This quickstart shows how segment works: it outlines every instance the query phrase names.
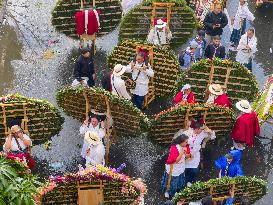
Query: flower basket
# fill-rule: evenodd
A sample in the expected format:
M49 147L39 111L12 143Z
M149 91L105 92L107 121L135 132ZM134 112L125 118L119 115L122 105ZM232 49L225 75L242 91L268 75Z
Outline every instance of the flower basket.
M7 134L9 133L9 122L17 118L23 119L21 126L23 130L29 134L33 144L40 144L45 142L49 140L53 136L57 134L61 131L64 120L57 108L52 105L48 101L31 98L27 98L18 94L10 95L4 96L0 98L0 114L1 112L0 121L0 132L1 142L3 143Z
M130 10L126 15L122 18L120 31L119 36L119 40L122 41L126 39L138 39L141 41L145 41L149 32L150 28L153 11L153 2L160 3L158 2L171 3L175 3L175 5L171 7L170 18L169 20L170 24L169 26L171 31L172 31L173 37L170 43L171 47L176 47L186 42L191 36L196 25L195 15L193 10L187 6L185 0L148 0ZM160 7L156 9L156 14L155 18L167 18L167 7Z
M58 1L52 13L52 24L55 26L56 30L68 36L76 38L77 36L75 28L75 23L74 16L77 10L79 10L81 5L81 0L58 0ZM98 35L104 35L114 30L119 23L122 16L122 12L121 5L119 0L110 0L112 1L104 0L95 0L95 8L100 10L100 27ZM85 8L93 5L93 1L84 1L84 6Z

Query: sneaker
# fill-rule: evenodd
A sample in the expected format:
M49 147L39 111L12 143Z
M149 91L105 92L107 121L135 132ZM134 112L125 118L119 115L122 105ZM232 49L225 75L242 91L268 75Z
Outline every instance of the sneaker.
M167 197L169 200L169 193L166 191L164 195L166 199Z
M188 182L187 185L187 187L191 187L192 185L192 183Z

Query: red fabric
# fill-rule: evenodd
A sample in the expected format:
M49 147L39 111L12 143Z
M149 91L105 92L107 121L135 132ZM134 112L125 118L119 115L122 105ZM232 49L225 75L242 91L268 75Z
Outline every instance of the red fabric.
M231 134L232 139L239 142L245 143L249 146L252 147L254 143L254 137L259 135L260 133L260 127L259 122L257 116L255 112L251 112L253 113L245 113L240 116L236 121Z
M154 26L157 25L157 20L161 19L159 18L155 18L157 19L154 19ZM167 18L161 18L162 21L166 23L167 23Z
M147 50L139 48L138 52L141 53L145 54L144 55L144 59L146 62L147 56L148 58L148 54Z
M191 123L190 127L193 128L195 123L197 122L196 120L192 120ZM205 123L204 119L200 119L198 122L201 124L204 125Z
M219 96L215 99L214 103L217 105L229 108L231 109L232 107L232 105L227 94L224 94Z
M98 32L99 26L96 17L95 13L92 11L88 11L88 17L87 34L89 35L93 35L93 34ZM76 11L75 17L76 29L76 33L79 35L81 35L85 33L85 11L78 11L77 13ZM99 12L101 11L97 10L98 15L101 13Z
M174 101L175 104L177 104L181 102L183 98L183 92L181 91L179 91L175 97L173 101ZM187 98L187 103L192 104L196 103L195 101L195 97L193 92L190 92L190 93Z
M34 168L35 164L36 164L34 159L33 159L29 153L25 153L19 154L8 153L7 156L7 158L14 160L19 159L19 161L24 162L24 158L26 159L27 163L27 164L29 168L30 169Z
M170 151L166 164L174 164L176 161L179 155L179 152L176 146L177 145L172 145L170 149Z

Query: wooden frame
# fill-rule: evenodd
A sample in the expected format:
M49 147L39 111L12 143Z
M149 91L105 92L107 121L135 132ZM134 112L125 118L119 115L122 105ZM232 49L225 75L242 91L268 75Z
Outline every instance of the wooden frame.
M167 3L157 2L153 2L152 7L153 7L152 11L151 22L151 27L154 27L154 21L156 13L156 9L159 7L166 7L167 9L167 23L168 27L170 25L171 15L171 11L173 6L175 6L175 3Z
M94 205L103 204L104 202L104 194L103 192L104 186L101 180L100 183L96 185L88 184L81 184L78 180L77 184L78 194L78 205Z

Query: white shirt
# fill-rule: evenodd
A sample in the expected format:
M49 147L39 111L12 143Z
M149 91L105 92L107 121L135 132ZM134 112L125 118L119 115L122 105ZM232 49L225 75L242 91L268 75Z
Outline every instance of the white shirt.
M90 150L88 154L89 155L85 154L86 164L86 168L88 165L95 166L99 164L100 164L104 166L105 164L105 148L103 144L101 143L95 146L89 146Z
M211 135L210 135L204 131L197 135L193 133L193 129L189 128L191 129L184 131L183 135L184 134L187 135L189 138L188 142L193 156L191 159L186 160L185 166L187 167L185 168L198 168L200 161L200 155L201 145L203 141L205 138L214 139L216 138L214 130Z
M126 98L124 99L128 99L131 100L131 96L128 93L126 89L126 86L124 80L122 80L120 76L114 76L112 73L111 78L112 94L120 96ZM113 81L114 78L114 83Z
M162 45L167 44L167 39L168 41L172 38L172 34L170 30L167 34L164 27L162 31L155 30L157 29L152 28L149 33L147 39L148 42L151 43L152 43L156 45ZM160 38L160 42L159 40Z
M11 146L10 150L6 149L5 146L8 139L7 137L6 140L6 141L3 147L3 149L5 152L12 151L20 151L19 147L18 146L14 137L12 137ZM17 138L17 140L22 150L26 149L28 147L26 146L25 146L24 142L19 138ZM24 134L23 133L23 138L27 140L31 141L30 137L28 135Z
M185 168L185 155L183 155L181 159L178 163L173 164L173 169L171 175L174 176L178 176L182 174L183 172L184 174ZM170 171L170 165L168 164L165 165L166 171L169 175ZM182 147L180 145L176 145L177 150L178 148L179 154L182 152Z
M154 77L154 72L151 67L149 63L146 71L141 71L137 69L132 70L130 63L126 68L126 72L131 73L132 71L132 79L135 80L136 80L136 85L135 89L133 89L132 88L131 93L139 96L143 96L147 95L149 86L149 77ZM140 69L146 63L139 64L137 61L135 65L135 66Z
M245 35L242 35L237 48L238 51L236 57L236 61L242 64L246 64L249 63L249 59L254 57L254 53L257 52L257 39L254 35L251 39L247 37L247 34L243 34ZM246 45L248 44L251 49L252 50L243 50L245 49L245 45Z
M255 18L253 14L249 11L248 5L246 2L242 7L239 2L239 6L236 13L234 20L233 28L237 30L240 30L241 28L241 23L242 19L246 19L252 21L254 21Z

